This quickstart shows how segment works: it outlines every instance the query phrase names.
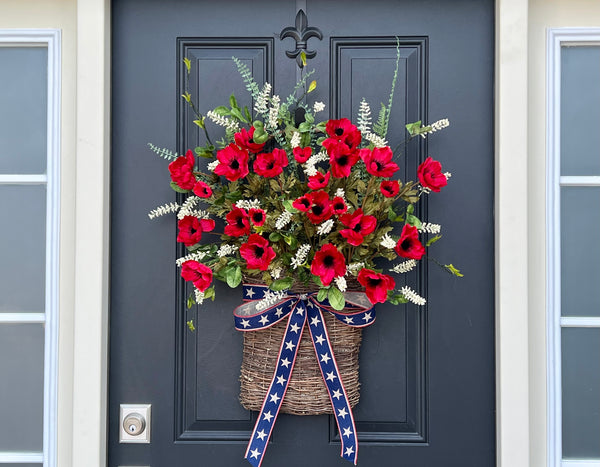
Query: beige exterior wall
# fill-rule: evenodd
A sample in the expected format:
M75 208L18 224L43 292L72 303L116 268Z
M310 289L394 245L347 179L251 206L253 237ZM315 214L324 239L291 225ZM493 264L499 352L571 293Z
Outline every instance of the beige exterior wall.
M600 3L596 0L529 0L529 33L528 100L529 106L528 131L528 169L530 174L527 193L529 217L528 228L529 258L529 350L530 398L529 402L530 418L530 447L532 467L543 467L547 465L547 425L546 318L546 246L545 242L546 230L546 176L546 70L547 54L546 45L548 28L575 27L600 27Z

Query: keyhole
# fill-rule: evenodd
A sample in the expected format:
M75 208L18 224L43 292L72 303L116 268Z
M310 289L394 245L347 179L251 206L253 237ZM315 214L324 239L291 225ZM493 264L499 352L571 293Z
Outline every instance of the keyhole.
M130 432L133 433L136 431L136 426L132 424L129 427Z

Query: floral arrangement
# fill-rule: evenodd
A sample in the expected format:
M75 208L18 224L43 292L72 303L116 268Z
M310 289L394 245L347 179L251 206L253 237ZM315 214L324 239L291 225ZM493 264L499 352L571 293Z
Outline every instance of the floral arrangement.
M195 114L194 123L205 132L206 145L181 155L150 145L154 152L170 161L171 188L187 195L182 203L171 203L158 207L149 214L151 218L176 212L178 220L178 241L185 245L189 253L176 261L183 278L193 283L194 291L188 301L189 306L215 296L213 279L223 281L233 288L240 286L243 275L264 282L272 289L262 301L265 309L296 283L318 285L317 300L327 301L336 311L345 308L344 293L351 277L361 284L371 303L413 303L422 306L426 301L407 285L397 290L394 277L388 273L404 274L412 270L426 256L428 247L440 239L441 225L422 222L416 215L415 207L424 196L439 192L447 183L451 173L443 172L440 162L429 157L419 165L415 181L403 181L398 178L402 144L393 150L386 141L397 68L388 104L382 106L376 121L372 122L369 104L362 99L355 125L347 118L316 121L326 106L320 102L308 103L308 96L316 87L316 81L307 82L312 72L304 73L286 101L273 94L268 82L261 88L252 78L250 71L241 61L233 58L254 102L252 110L240 106L232 94L228 106L221 106L202 115L188 91L182 96ZM448 119L441 119L427 126L419 121L406 125L407 136L403 144L416 137L424 137L448 126ZM206 126L207 119L224 128L224 138L213 144ZM462 276L452 264L445 265L435 262L451 273ZM208 234L217 236L216 241L201 242ZM188 77L192 63L184 58ZM382 270L381 259L393 263ZM216 218L224 228L217 228ZM205 158L209 164L198 163Z

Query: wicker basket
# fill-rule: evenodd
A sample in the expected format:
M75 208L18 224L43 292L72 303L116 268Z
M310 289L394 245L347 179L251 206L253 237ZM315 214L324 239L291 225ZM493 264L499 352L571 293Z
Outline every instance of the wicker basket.
M274 374L277 357L288 321L284 319L279 323L264 330L244 333L243 352L240 380L240 401L243 407L249 410L260 411ZM331 404L315 354L309 331L305 326L301 339L295 364L280 412L297 415L313 415L334 413ZM359 401L359 353L363 330L345 325L329 313L324 313L325 323L341 377L347 393L350 406L354 407ZM362 290L357 282L348 285L350 290ZM293 290L303 294L308 291L294 286Z

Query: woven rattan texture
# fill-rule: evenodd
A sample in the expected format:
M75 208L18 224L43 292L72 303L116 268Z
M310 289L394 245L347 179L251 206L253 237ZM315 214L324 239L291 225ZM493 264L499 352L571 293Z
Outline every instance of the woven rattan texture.
M273 378L277 358L288 320L284 319L280 323L263 330L244 333L243 356L240 379L240 399L242 406L249 410L260 411L266 394ZM333 413L330 399L324 384L309 331L306 325L300 343L297 357L288 388L281 406L281 412L296 415L313 415ZM349 403L353 408L359 401L359 353L362 336L362 329L348 326L342 323L329 313L324 312L324 318L340 374L348 396ZM294 287L294 292L303 293L310 291ZM351 284L351 288L356 290L358 284Z

